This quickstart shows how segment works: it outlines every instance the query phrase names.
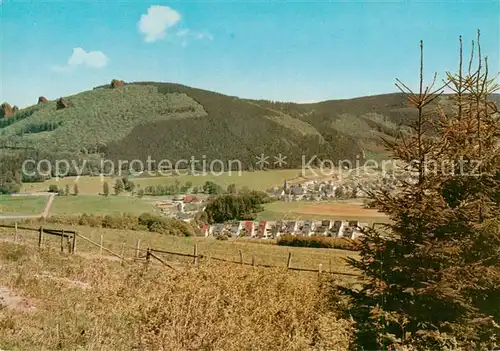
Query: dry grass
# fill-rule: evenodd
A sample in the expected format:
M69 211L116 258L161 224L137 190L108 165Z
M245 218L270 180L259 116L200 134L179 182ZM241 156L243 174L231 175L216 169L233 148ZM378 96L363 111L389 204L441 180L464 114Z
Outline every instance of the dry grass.
M271 269L203 264L198 268L188 268L178 273L152 266L133 265L122 267L116 262L101 262L62 254L50 249L36 250L32 247L2 242L0 246L0 285L27 299L36 309L30 313L11 308L0 309L0 348L16 350L36 349L41 350L131 350L346 350L351 336L351 327L349 322L340 318L330 302L327 286L324 282L280 269Z
M46 228L57 229L72 229L98 243L102 234L104 246L120 254L124 244L124 253L126 257L133 257L135 253L135 246L138 238L142 249L149 247L174 252L193 254L194 245L197 245L199 254L210 257L222 258L234 261L240 261L239 251L241 250L244 262L251 263L253 257L256 264L270 265L280 267L286 267L289 252L292 252L292 266L298 268L317 269L321 263L325 270L331 266L332 270L343 272L353 272L346 265L345 261L346 257L358 257L357 253L352 251L318 248L290 247L267 244L263 241L249 240L243 238L221 241L211 237L178 237L143 231L109 229L80 226L71 227L47 223ZM32 246L36 246L38 241L38 233L18 230L18 239ZM78 238L77 245L77 251L95 255L99 254L99 248ZM56 249L60 247L60 238L48 235L44 235L45 246ZM14 239L14 233L13 229L0 228L0 238ZM193 259L186 259L171 255L160 255L169 261L189 262ZM36 227L41 224L34 224L29 226Z

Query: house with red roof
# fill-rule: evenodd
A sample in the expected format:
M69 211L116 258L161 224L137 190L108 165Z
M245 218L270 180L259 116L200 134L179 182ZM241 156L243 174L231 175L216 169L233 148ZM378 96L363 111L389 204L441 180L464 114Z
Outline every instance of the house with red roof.
M183 202L186 203L195 203L199 202L199 199L195 196L191 195L187 195L185 196L184 197Z

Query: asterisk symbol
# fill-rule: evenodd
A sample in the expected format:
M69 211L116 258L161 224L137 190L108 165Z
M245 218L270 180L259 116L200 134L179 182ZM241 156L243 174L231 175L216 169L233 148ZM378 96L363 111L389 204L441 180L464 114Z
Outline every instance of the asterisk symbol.
M257 160L256 165L260 167L262 169L267 165L270 163L266 160L270 157L268 156L264 156L266 155L262 153L260 156L256 156Z
M276 157L275 155L274 157L276 161L275 160L274 165L277 165L278 167L282 167L286 165L288 163L285 161L287 157L282 155L281 153Z

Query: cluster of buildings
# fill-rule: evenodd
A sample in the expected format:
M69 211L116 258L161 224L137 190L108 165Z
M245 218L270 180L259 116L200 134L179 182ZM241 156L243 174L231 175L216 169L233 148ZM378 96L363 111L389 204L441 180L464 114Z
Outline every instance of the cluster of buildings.
M228 223L209 225L204 225L203 230L204 236L223 236L240 237L275 238L283 235L306 236L327 236L331 237L355 239L362 235L362 228L368 225L357 221L329 220L317 221L310 220L296 221L281 220L283 221L235 221L232 223Z
M374 178L367 178L359 176L355 176L349 179L341 180L337 178L305 181L299 184L290 185L286 180L282 187L275 187L267 191L270 195L279 200L284 201L326 201L336 199L341 199L364 198L368 197L368 192L382 189L394 191L405 181L411 181L408 177L384 176L378 176Z
M187 221L190 221L195 215L197 213L204 210L206 205L205 201L193 195L182 195L176 196L170 200L157 201L155 204L156 208L158 208L164 216L175 219Z

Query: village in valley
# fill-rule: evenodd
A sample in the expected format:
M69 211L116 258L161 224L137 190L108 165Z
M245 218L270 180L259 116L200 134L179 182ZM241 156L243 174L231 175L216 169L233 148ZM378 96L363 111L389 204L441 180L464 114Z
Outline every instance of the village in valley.
M275 202L303 204L333 204L344 205L355 204L362 208L370 209L370 203L368 197L370 192L380 190L394 191L404 182L412 182L412 178L404 174L397 175L391 171L386 173L380 172L370 173L366 171L344 177L337 175L326 178L297 181L284 180L283 185L270 188L266 190L267 195ZM318 219L316 214L315 219L309 218L305 214L293 219L285 219L286 215L270 220L238 220L224 223L204 224L202 229L203 235L217 237L240 237L270 239L285 235L310 236L324 236L354 239L362 235L362 229L373 224L356 218L356 213L346 213L346 218L341 218L337 216L325 215L323 219ZM155 206L160 210L163 216L188 222L193 221L197 213L204 211L209 197L205 194L186 194L155 202Z

